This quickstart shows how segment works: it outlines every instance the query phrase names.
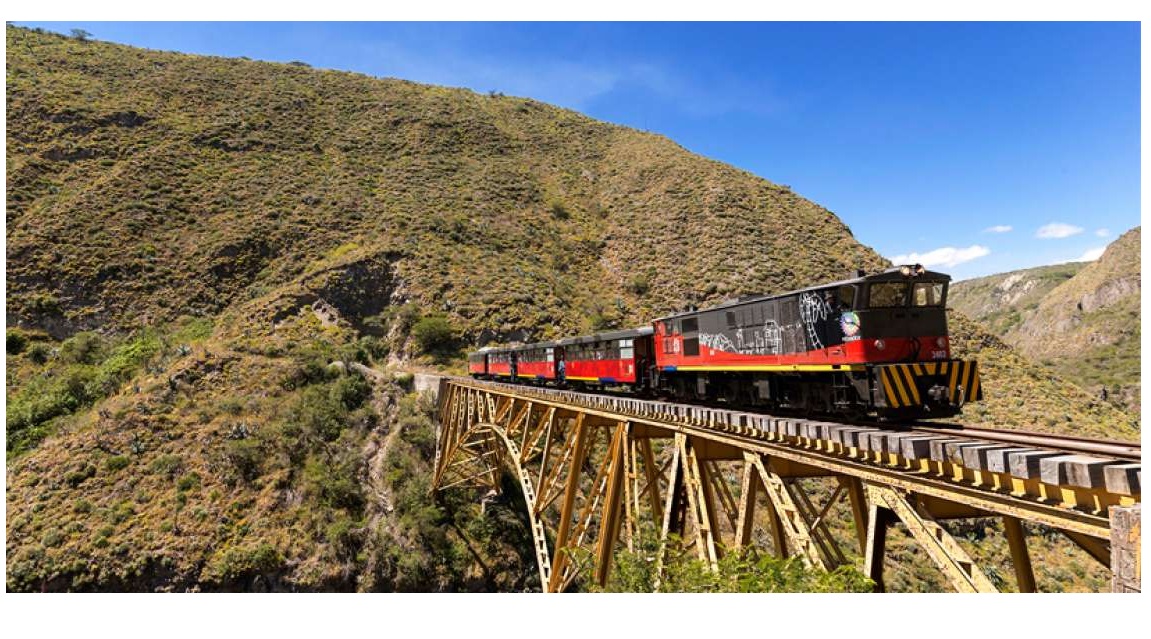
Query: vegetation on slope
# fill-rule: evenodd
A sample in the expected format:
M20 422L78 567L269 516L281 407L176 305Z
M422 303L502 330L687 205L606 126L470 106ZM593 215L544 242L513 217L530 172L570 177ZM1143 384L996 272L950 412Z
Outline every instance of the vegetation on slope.
M87 410L76 411L54 436L9 461L7 552L9 590L477 590L523 589L534 577L529 531L511 506L493 505L484 517L466 494L449 492L439 504L430 499L427 481L435 444L429 404L388 383L371 383L328 362L363 356L341 329L325 329L314 315L306 313L285 321L265 343L280 355L249 353L214 339L196 344L183 356L138 377L136 385Z
M1094 396L1107 399L1139 414L1140 272L1139 262L1140 229L1136 228L1117 239L1096 262L1088 264L1070 264L1030 269L957 283L952 289L951 306L984 323L1021 354L1048 367L1062 377L1078 384Z
M1087 264L1080 262L1068 263L1025 269L952 283L949 293L948 306L984 324L996 335L1002 338L1032 318L1041 301L1052 290L1078 273Z

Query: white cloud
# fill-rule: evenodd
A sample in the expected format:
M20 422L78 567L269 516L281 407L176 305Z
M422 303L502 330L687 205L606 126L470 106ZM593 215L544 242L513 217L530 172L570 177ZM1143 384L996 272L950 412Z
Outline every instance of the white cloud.
M1107 247L1098 247L1087 250L1083 255L1071 261L1078 262L1090 262L1098 260L1104 252Z
M1013 227L1009 225L995 225L984 229L983 233L997 233L995 234L1006 233L1012 231Z
M1060 239L1070 237L1081 233L1085 230L1079 226L1058 222L1054 222L1039 228L1036 233L1036 237L1043 239Z
M945 247L932 250L925 253L913 253L891 257L891 261L896 264L921 264L926 267L935 266L942 266L951 267L983 257L990 253L990 249L980 245L973 245L965 248Z
M1109 229L1105 228L1100 228L1095 231L1095 235L1102 238L1109 237L1110 233Z

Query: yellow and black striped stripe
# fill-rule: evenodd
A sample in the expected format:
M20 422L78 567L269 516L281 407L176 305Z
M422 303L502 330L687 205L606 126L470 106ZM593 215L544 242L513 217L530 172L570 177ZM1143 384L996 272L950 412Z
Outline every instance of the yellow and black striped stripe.
M878 367L878 380L888 407L892 408L917 407L924 404L921 391L936 385L947 385L950 404L982 400L982 394L977 362L973 361L950 360L948 361L882 365Z

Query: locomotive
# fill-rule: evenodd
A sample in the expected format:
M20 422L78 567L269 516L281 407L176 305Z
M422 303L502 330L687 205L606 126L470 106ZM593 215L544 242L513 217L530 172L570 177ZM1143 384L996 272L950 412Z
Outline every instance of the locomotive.
M955 416L965 403L983 399L977 362L951 358L945 306L950 276L915 265L902 265L880 272L776 295L745 296L705 309L693 309L653 320L650 326L530 344L490 347L468 354L469 374L477 378L587 390L612 390L688 402L720 402L732 406L899 421Z

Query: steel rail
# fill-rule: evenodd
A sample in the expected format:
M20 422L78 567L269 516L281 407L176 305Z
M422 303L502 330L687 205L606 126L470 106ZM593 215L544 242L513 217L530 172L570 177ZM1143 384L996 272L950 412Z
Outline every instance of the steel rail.
M763 412L755 407L749 407L721 402L676 402L658 398L647 398L617 393L555 388L528 384L513 384L490 380L475 380L470 377L448 377L452 379L498 384L514 388L524 388L533 391L556 391L602 398L634 399L671 405L679 404L714 409L751 413L771 418L816 419L820 421L898 431L903 430L942 435L965 435L981 440L1039 447L1062 452L1104 455L1120 460L1141 461L1141 442L1048 433L1025 430L989 428L970 426L959 423L939 423L920 421L903 424L867 419L854 420L832 415L807 415L785 411L774 413Z

